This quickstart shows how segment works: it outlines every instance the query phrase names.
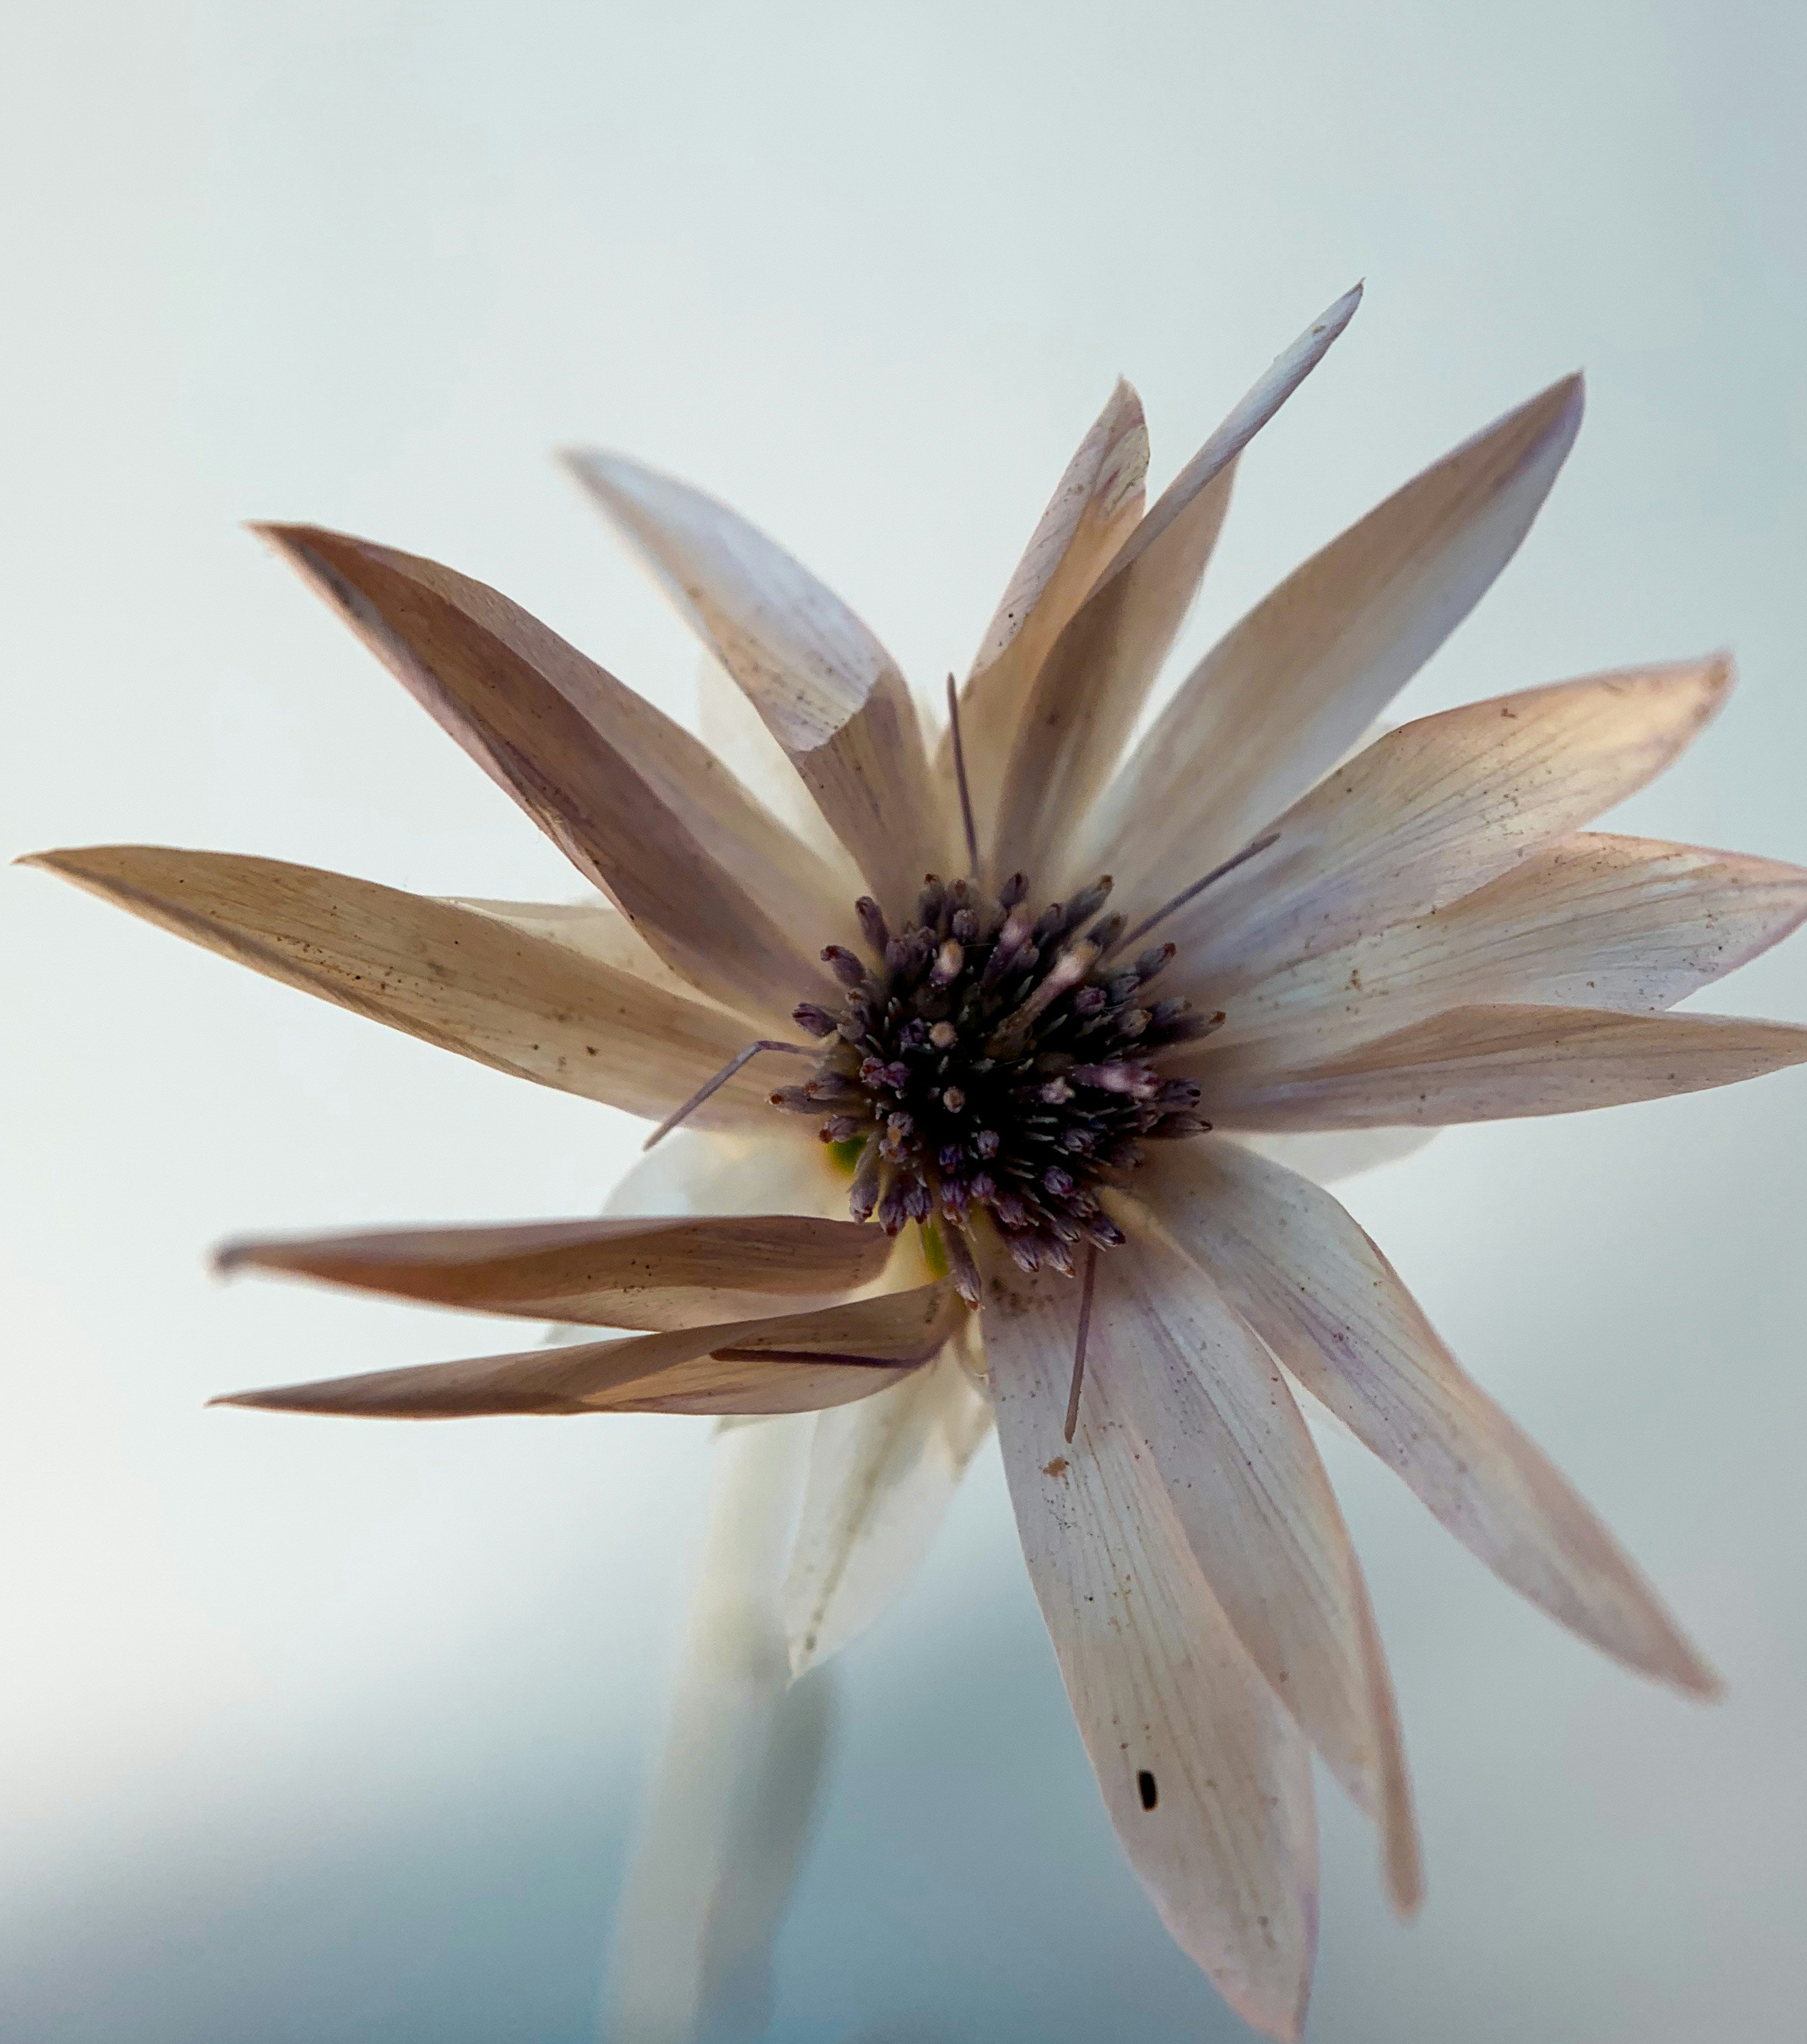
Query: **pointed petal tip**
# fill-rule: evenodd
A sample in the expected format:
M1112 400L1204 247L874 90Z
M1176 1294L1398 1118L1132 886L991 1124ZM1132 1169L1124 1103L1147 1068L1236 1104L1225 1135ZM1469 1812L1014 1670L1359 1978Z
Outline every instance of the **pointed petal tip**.
M1652 1670L1671 1687L1702 1704L1714 1704L1724 1701L1727 1692L1724 1678L1678 1633L1673 1642L1674 1652L1669 1665Z
M1384 1869L1384 1883L1389 1904L1395 1917L1402 1923L1412 1922L1421 1911L1425 1897L1425 1881L1415 1835L1407 1848L1388 1852Z
M1345 328L1360 305L1364 295L1365 279L1360 279L1327 308L1315 325L1314 332L1329 331L1333 338Z

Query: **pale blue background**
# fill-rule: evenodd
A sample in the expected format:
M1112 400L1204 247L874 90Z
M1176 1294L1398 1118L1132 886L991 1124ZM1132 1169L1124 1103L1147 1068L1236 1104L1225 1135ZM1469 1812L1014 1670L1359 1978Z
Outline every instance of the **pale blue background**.
M715 487L775 530L854 601L921 681L965 662L1043 497L1119 370L1145 393L1163 480L1278 347L1359 274L1371 294L1349 336L1253 453L1191 644L1427 458L1571 366L1590 373L1590 421L1545 519L1496 594L1411 693L1415 709L1637 659L1735 646L1744 690L1694 755L1620 819L1630 827L1807 860L1804 16L1788 5L1395 0L1394 4L441 5L34 2L11 10L0 87L2 839L7 849L132 836L266 851L448 893L565 891L558 859L235 521L316 517L445 558L504 586L662 701L683 706L692 670L681 635L545 456L559 442L611 440ZM384 1035L21 873L0 880L6 959L0 1476L0 2034L25 2044L467 2044L587 2037L597 1965L669 1652L704 1468L700 1430L658 1421L366 1430L200 1409L216 1389L482 1349L484 1326L205 1276L206 1247L240 1229L585 1211L627 1155L629 1124ZM1725 1095L1453 1136L1351 1195L1466 1358L1607 1512L1729 1678L1723 1708L1692 1708L1606 1666L1511 1600L1379 1471L1337 1460L1395 1660L1423 1808L1432 1899L1409 1932L1387 1920L1360 1825L1327 1796L1324 1950L1311 2034L1324 2044L1655 2044L1797 2034L1807 1789L1801 1239L1807 1073ZM924 1580L850 1662L838 1785L781 1955L781 2044L1230 2037L1236 2027L1164 1938L1116 1857L1061 1700L988 1456ZM1807 1020L1807 944L1733 982L1722 1005Z

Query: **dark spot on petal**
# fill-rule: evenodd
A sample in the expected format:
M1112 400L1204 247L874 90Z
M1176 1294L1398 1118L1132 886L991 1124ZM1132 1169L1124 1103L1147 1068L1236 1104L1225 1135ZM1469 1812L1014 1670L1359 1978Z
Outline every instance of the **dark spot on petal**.
M1156 1779L1153 1773L1145 1769L1138 1771L1137 1780L1138 1792L1144 1811L1152 1811L1156 1808L1158 1796Z

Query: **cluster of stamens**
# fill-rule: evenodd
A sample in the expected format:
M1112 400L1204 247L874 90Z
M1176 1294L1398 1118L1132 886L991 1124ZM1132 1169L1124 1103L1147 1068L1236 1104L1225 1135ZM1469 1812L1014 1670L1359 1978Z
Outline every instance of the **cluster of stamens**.
M839 1012L806 1001L794 1017L823 1047L812 1077L771 1094L777 1106L819 1118L823 1142L857 1149L849 1202L853 1216L896 1233L908 1222L934 1223L958 1289L976 1304L978 1275L965 1231L976 1209L988 1212L1019 1266L1074 1271L1076 1246L1117 1246L1124 1237L1099 1204L1099 1191L1142 1160L1144 1142L1201 1133L1197 1085L1158 1071L1153 1055L1219 1026L1223 1016L1199 1017L1183 998L1151 998L1148 989L1175 955L1171 943L1117 960L1124 918L1101 915L1111 887L1109 878L1037 913L1026 905L1027 882L1017 874L992 898L971 881L928 876L909 924L894 934L871 897L855 905L869 956L832 944L821 954L846 991Z

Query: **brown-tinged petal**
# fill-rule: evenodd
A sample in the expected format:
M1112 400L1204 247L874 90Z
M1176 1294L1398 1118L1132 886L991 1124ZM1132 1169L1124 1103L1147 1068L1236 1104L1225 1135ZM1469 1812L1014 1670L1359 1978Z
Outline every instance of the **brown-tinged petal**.
M979 842L989 843L995 826L1003 779L1030 690L1055 640L1141 517L1149 445L1141 400L1126 382L1121 382L1069 464L1031 538L989 625L960 697L961 734ZM950 726L942 733L936 761L938 777L946 783L954 772Z
M213 1403L361 1417L433 1419L496 1414L577 1414L604 1412L658 1412L724 1415L766 1414L818 1410L876 1394L939 1352L965 1310L949 1284L938 1283L799 1314L750 1319L600 1342L389 1370L241 1393Z
M1310 959L1249 989L1212 1048L1259 1039L1264 1062L1294 1064L1405 1026L1447 1008L1489 1002L1533 1003L1658 1012L1745 963L1807 920L1807 869L1756 857L1604 833L1577 833L1540 847L1490 883L1441 908Z
M990 1270L983 1316L989 1383L1013 1504L1030 1573L1074 1713L1121 1843L1171 1934L1245 2019L1272 2038L1295 2039L1303 2023L1316 1935L1316 1840L1309 1746L1243 1648L1190 1551L1149 1454L1109 1381L1087 1385L1075 1442L1062 1439L1074 1333L1074 1285L1045 1275L1027 1278L1008 1266Z
M1118 905L1131 916L1152 909L1238 847L1333 766L1485 594L1526 534L1575 439L1583 407L1581 378L1571 376L1510 413L1420 474L1295 571L1218 644L1181 686L1101 801L1083 865L1116 877Z
M1437 1518L1507 1582L1580 1635L1634 1667L1696 1693L1711 1694L1717 1684L1649 1588L1581 1499L1529 1439L1460 1368L1381 1252L1332 1197L1294 1173L1236 1144L1210 1139L1168 1147L1146 1167L1146 1194L1167 1231L1207 1270L1290 1371L1413 1489Z
M1236 459L1320 360L1352 317L1361 296L1359 285L1332 306L1277 359L1210 437L1128 537L1048 651L1022 708L1002 791L992 859L996 874L1062 874L1076 829L1119 756L1144 700L1192 601L1222 523Z
M650 944L690 982L719 998L767 1016L781 1014L824 978L814 955L849 913L834 874L745 791L701 743L497 591L439 565L355 538L306 526L258 528L341 614L432 714L636 925Z
M926 867L949 871L952 846L947 807L930 773L920 724L905 681L889 655L859 620L786 551L723 505L678 481L612 454L581 452L569 457L574 473L639 551L677 606L751 700L879 899L897 912L914 900Z
M784 1303L826 1304L871 1282L887 1264L893 1243L878 1228L843 1221L784 1214L688 1219L608 1218L504 1226L451 1227L237 1242L220 1250L216 1262L221 1270L253 1268L462 1309L621 1328L672 1330L758 1315Z
M282 982L508 1073L650 1117L662 1117L747 1043L747 1024L733 1016L480 913L358 879L260 858L152 847L99 847L41 854L24 863L47 869L159 925ZM770 1126L769 1079L749 1070L713 1095L698 1115L708 1126Z
M1316 1062L1276 1067L1258 1045L1200 1058L1190 1068L1203 1088L1203 1113L1215 1125L1228 1129L1329 1129L1454 1124L1583 1111L1736 1083L1807 1060L1807 1026L1690 1012L1648 1015L1536 1005L1498 1005L1454 1009Z
M1290 1392L1262 1344L1203 1270L1154 1232L1145 1209L1126 1201L1121 1212L1130 1241L1099 1263L1082 1401L1101 1382L1144 1441L1196 1561L1247 1651L1355 1801L1381 1825L1391 1892L1402 1911L1415 1908L1422 1894L1417 1835L1391 1686L1360 1570L1328 1479Z
M823 1783L835 1697L831 1679L791 1685L777 1595L812 1420L798 1415L723 1427L713 1450L716 1470L689 1614L670 1689L662 1750L614 1913L602 2034L623 2044L668 2044L716 2035L770 2003L770 1957L800 1865Z
M1277 840L1161 924L1161 934L1179 945L1186 990L1209 989L1217 1005L1274 972L1471 892L1525 857L1540 840L1574 830L1651 780L1684 748L1719 707L1731 682L1730 662L1717 658L1610 673L1478 702L1405 724L1328 775L1272 825Z
M829 1658L869 1626L914 1574L938 1533L965 1466L990 1430L990 1405L950 1352L901 1382L855 1404L823 1413L816 1420L807 1481L782 1600L792 1671L796 1675Z

